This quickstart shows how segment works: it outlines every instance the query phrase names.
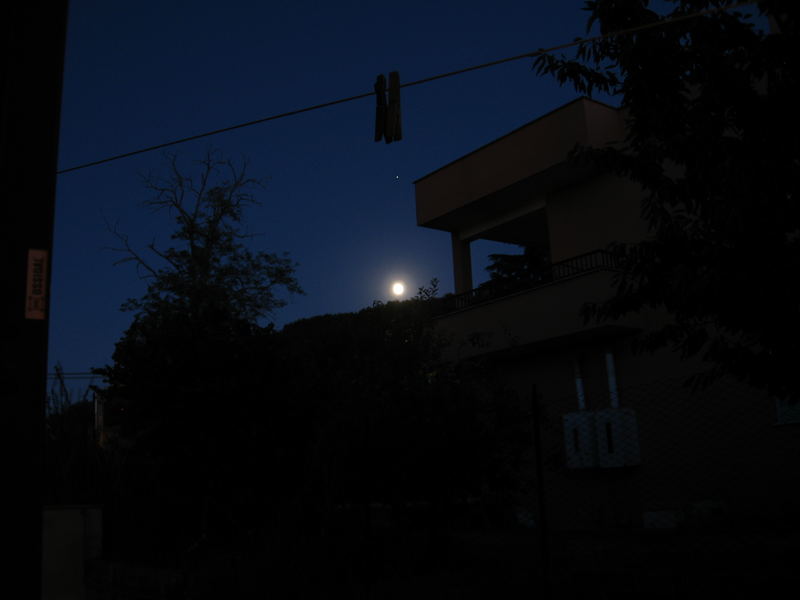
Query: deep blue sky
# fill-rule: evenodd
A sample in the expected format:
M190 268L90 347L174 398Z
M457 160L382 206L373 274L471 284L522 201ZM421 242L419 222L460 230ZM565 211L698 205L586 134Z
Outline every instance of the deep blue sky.
M582 0L537 1L355 2L212 2L72 0L66 54L59 163L61 169L169 140L371 90L376 75L397 69L404 82L568 41L586 32ZM312 315L356 310L388 298L390 281L403 278L413 289L438 276L444 293L452 290L449 235L416 227L412 181L574 98L576 93L532 72L529 59L402 90L404 141L389 145L373 142L374 99L369 98L243 129L171 148L187 164L213 147L233 158L248 157L251 175L268 180L259 197L263 205L246 213L246 229L263 234L253 242L259 249L289 253L298 263L297 276L308 295L295 298L275 316L277 326ZM158 151L58 176L49 365L61 362L66 371L81 371L110 362L115 343L133 316L118 310L125 298L141 295L146 287L131 264L112 266L120 256L104 248L116 245L105 224L112 221L141 248L152 240L167 244L172 224L166 214L151 214L140 205L148 196L139 176L163 168L164 154ZM474 243L475 278L480 282L486 256L495 246Z

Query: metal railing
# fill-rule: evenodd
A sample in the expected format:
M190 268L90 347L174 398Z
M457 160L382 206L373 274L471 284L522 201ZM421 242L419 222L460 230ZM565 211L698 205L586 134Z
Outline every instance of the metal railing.
M551 265L532 274L524 280L518 281L489 281L474 289L463 293L445 297L442 303L441 314L463 309L516 293L530 290L563 280L599 271L613 271L619 268L617 261L613 254L605 250L595 250Z

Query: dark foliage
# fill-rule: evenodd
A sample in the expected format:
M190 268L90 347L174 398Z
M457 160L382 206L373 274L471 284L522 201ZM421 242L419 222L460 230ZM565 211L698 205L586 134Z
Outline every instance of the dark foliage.
M307 439L307 472L316 474L305 482L315 487L300 494L322 500L316 509L329 510L335 505L375 502L396 506L417 503L448 503L500 490L512 494L519 491L515 471L520 465L526 424L515 401L501 383L477 362L456 365L444 362L439 354L445 342L435 331L429 319L439 299L424 299L423 291L418 299L377 305L355 313L316 317L287 325L279 336L286 395L294 407L305 406L307 413L300 421L315 424Z
M444 343L429 321L438 301L436 280L407 302L380 303L356 313L321 316L287 325L280 333L256 320L281 304L271 293L276 286L299 292L289 263L264 257L238 271L237 223L243 198L230 190L197 197L201 209L187 209L179 191L200 189L175 172L169 183L155 187L159 204L178 214L176 238L186 247L155 252L167 263L161 270L152 267L122 239L126 256L152 277L146 296L125 306L138 312L115 349L114 364L97 370L107 384L98 393L105 406L108 441L103 451L119 467L110 474L105 502L109 551L136 559L199 565L209 554L250 548L284 557L313 555L314 540L342 525L341 514L376 502L399 506L422 504L443 515L446 507L470 497L492 497L495 505L509 507L517 490L526 423L503 388L476 364L448 365L439 356ZM246 277L258 278L262 283L239 284ZM234 186L247 180L233 177Z
M44 447L44 503L48 505L88 504L98 502L102 494L101 483L104 464L97 433L95 406L92 393L87 389L78 397L69 389L61 365L55 365L56 376L48 393Z
M587 94L600 90L618 99L626 117L628 136L616 147L577 150L574 160L590 161L608 171L639 183L644 191L643 214L652 235L639 244L615 244L612 248L625 267L616 282L617 294L607 302L585 307L586 319L613 319L645 309L664 308L675 317L672 323L643 337L640 350L673 347L685 357L700 356L710 365L707 371L690 382L700 386L728 373L778 396L800 398L800 388L791 373L800 345L795 333L800 325L797 294L790 282L800 263L800 205L797 198L800 179L800 125L795 104L798 85L798 4L764 0L752 8L771 19L772 32L761 32L747 22L741 9L720 11L582 45L576 59L543 55L536 59L534 67ZM730 5L732 1L672 0L669 14L661 16L652 11L647 0L598 0L586 2L590 27L597 22L603 34L683 16L702 10Z
M550 264L549 250L540 246L521 246L522 254L489 254L490 264L485 268L490 275L490 279L481 286L485 287L491 287L495 289L510 290L521 288L543 281L548 276L547 269Z
M237 522L247 510L242 504L252 504L249 480L253 478L264 397L263 364L256 356L256 348L265 355L274 328L259 323L286 302L276 292L302 293L293 273L295 265L285 256L256 252L245 246L241 225L244 208L257 202L249 191L257 182L247 177L244 169L211 153L198 164L198 172L194 178L181 172L173 156L168 177L145 179L146 188L155 196L145 204L175 218L174 248L160 249L153 243L148 246L160 266L152 265L117 232L125 256L120 262L133 262L149 281L145 296L127 301L122 309L136 311L133 322L116 346L113 364L94 371L105 379L106 386L97 390L106 411L106 427L111 435L105 452L116 456L119 474L108 505L125 546L182 551L210 538L246 537L248 526ZM141 521L126 518L122 515L140 515Z

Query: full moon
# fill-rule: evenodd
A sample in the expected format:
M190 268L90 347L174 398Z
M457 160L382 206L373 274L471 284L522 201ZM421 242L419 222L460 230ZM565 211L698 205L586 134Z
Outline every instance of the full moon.
M395 296L400 296L404 293L405 289L405 285L401 282L395 282L392 286L392 291Z

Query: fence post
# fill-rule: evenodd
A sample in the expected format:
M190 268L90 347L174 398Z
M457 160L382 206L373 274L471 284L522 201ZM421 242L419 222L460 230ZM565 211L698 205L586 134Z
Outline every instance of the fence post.
M531 393L536 477L536 490L538 509L538 522L541 578L541 591L543 599L548 600L552 599L552 584L550 578L550 553L548 535L544 481L543 476L544 472L543 463L541 431L541 410L537 386L533 383Z

